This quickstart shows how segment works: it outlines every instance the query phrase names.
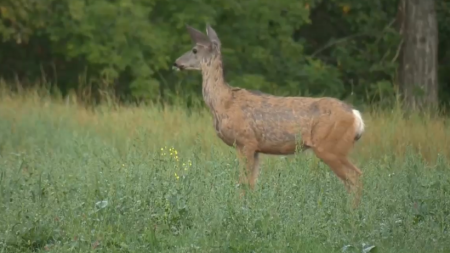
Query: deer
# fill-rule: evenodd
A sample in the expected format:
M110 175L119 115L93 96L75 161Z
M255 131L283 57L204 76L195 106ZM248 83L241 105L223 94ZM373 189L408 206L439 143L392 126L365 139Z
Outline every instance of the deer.
M177 71L201 71L202 79L202 93L203 99L213 118L213 126L218 137L227 145L236 148L239 161L243 164L246 169L240 168L239 184L249 185L250 191L254 189L259 173L259 155L293 155L298 149L302 151L312 150L315 156L325 163L344 184L348 193L356 193L353 206L358 207L363 187L361 181L362 171L349 161L348 156L354 145L362 136L365 129L365 124L359 111L348 104L336 98L326 97L277 96L253 90L230 86L224 78L221 48L221 42L216 32L210 25L206 23L206 35L190 26L186 25L190 37L194 44L192 49L180 56L173 64L173 69Z

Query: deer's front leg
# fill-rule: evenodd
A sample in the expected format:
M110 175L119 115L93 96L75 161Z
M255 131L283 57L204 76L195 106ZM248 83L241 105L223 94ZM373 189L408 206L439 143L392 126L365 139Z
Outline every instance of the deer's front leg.
M240 184L244 183L249 185L251 189L253 189L255 184L256 179L258 175L258 168L255 168L258 163L258 156L254 149L247 147L238 147L237 149L238 153L240 173L240 177L239 182Z
M251 165L250 170L251 168L250 180L249 182L251 189L254 189L257 179L259 175L259 153L255 152L253 152L253 162Z

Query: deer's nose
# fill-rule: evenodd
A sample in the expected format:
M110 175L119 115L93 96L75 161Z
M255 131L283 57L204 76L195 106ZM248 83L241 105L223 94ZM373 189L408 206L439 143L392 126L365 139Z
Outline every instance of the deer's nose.
M172 70L173 69L178 71L183 69L183 67L175 62L174 62L172 66Z
M182 65L176 63L178 62L174 62L172 68L175 69L181 70L185 67Z

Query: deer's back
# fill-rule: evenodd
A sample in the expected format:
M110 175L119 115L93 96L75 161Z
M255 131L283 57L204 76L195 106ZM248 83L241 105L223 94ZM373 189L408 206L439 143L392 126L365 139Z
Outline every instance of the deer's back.
M316 118L326 116L332 116L337 117L341 114L351 115L351 107L343 102L333 98L288 97L281 97L260 93L256 93L242 89L235 89L233 95L226 113L226 121L221 130L222 134L222 138L228 136L235 138L237 142L245 142L254 141L255 145L259 146L260 151L266 153L292 153L295 149L296 142L301 138L302 134L307 133L310 129L312 124Z
M353 108L344 102L334 98L326 97L319 98L305 97L282 97L270 95L262 93L256 93L241 89L234 93L233 99L234 110L240 110L248 122L252 121L256 123L267 127L272 126L279 129L293 125L301 125L309 120L319 116L335 114L351 114Z

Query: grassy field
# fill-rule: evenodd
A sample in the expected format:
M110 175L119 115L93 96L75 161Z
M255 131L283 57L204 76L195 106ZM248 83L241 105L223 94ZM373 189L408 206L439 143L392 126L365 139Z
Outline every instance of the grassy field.
M0 99L0 252L273 252L450 252L450 172L449 159L450 127L445 120L412 116L406 119L396 111L385 113L364 112L368 130L355 148L352 159L364 172L364 193L360 207L354 210L342 184L326 166L307 153L288 159L280 157L264 157L256 191L240 200L237 186L238 172L235 151L221 143L214 133L210 116L207 112L189 112L181 108L160 108L154 107L114 108L102 107L93 111L62 102L54 101L31 94L16 97L4 94Z

